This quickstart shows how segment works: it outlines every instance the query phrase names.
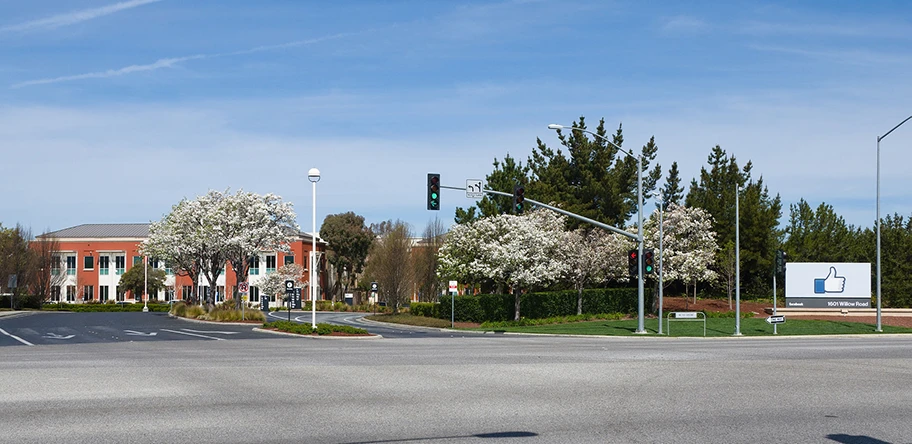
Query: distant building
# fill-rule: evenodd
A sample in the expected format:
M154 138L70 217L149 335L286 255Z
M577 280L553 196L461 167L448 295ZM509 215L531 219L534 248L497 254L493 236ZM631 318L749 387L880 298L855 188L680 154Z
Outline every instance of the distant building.
M41 235L39 238L54 239L59 243L57 267L50 271L52 275L65 274L65 279L54 279L61 284L52 286L50 297L52 302L79 303L89 301L109 301L132 302L140 300L141 296L122 291L119 286L120 276L135 265L143 266L143 258L139 251L141 243L148 238L150 223L138 224L84 224ZM271 305L282 305L281 297L277 302L275 295L261 295L257 284L266 275L275 271L280 266L294 263L302 265L307 273L312 249L312 236L308 233L298 232L291 244L289 253L265 251L254 257L249 272L249 303L260 304L262 298L268 298ZM149 258L149 268L160 268L166 271L166 288L157 294L150 295L150 299L165 301L191 299L192 283L188 276L179 275L166 263L155 258ZM201 274L198 281L198 296L201 301L211 297L218 303L235 294L237 287L237 278L229 262L225 266L217 281L215 288L211 288L205 277ZM319 283L317 299L325 299L325 286L327 279L325 260L318 263ZM317 237L317 250L321 257L326 248L326 243ZM310 289L305 287L302 291L305 300L309 299Z

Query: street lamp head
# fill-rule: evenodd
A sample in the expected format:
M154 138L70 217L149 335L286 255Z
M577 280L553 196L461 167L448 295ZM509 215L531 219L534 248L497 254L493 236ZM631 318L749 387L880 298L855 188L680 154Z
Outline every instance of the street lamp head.
M556 130L562 129L566 128L562 125L558 124L549 124L548 127L549 129Z
M311 168L308 172L308 179L312 182L318 182L320 179L320 171L316 168Z

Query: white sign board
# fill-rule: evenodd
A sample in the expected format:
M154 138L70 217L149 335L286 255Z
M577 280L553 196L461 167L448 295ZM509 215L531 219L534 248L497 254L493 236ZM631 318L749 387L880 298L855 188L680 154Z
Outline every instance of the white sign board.
M791 308L871 308L871 263L787 263L785 288L786 298L786 307Z
M470 179L466 179L466 198L479 199L484 197L482 180Z

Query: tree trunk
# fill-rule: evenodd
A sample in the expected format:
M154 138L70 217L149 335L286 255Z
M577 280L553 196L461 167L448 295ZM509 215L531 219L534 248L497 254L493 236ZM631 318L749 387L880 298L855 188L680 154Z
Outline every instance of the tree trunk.
M514 307L515 311L514 320L517 321L520 319L520 299L521 293L519 289L518 288L514 288L513 292L515 297L514 302Z
M581 315L582 313L582 301L583 289L581 285L578 289L577 311L577 315Z

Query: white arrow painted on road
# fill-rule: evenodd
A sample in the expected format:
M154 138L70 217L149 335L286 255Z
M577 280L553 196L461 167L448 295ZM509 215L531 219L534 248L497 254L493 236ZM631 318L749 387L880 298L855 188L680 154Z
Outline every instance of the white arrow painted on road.
M57 333L46 333L45 337L43 338L50 339L57 339L64 340L73 338L76 335L66 335L66 336L55 334Z
M136 331L128 330L123 330L125 331L127 335L142 336L156 336L157 334L156 332L146 333Z
M238 334L238 332L215 331L202 331L183 328L181 330L183 331L195 333L216 334L225 334L227 335Z

